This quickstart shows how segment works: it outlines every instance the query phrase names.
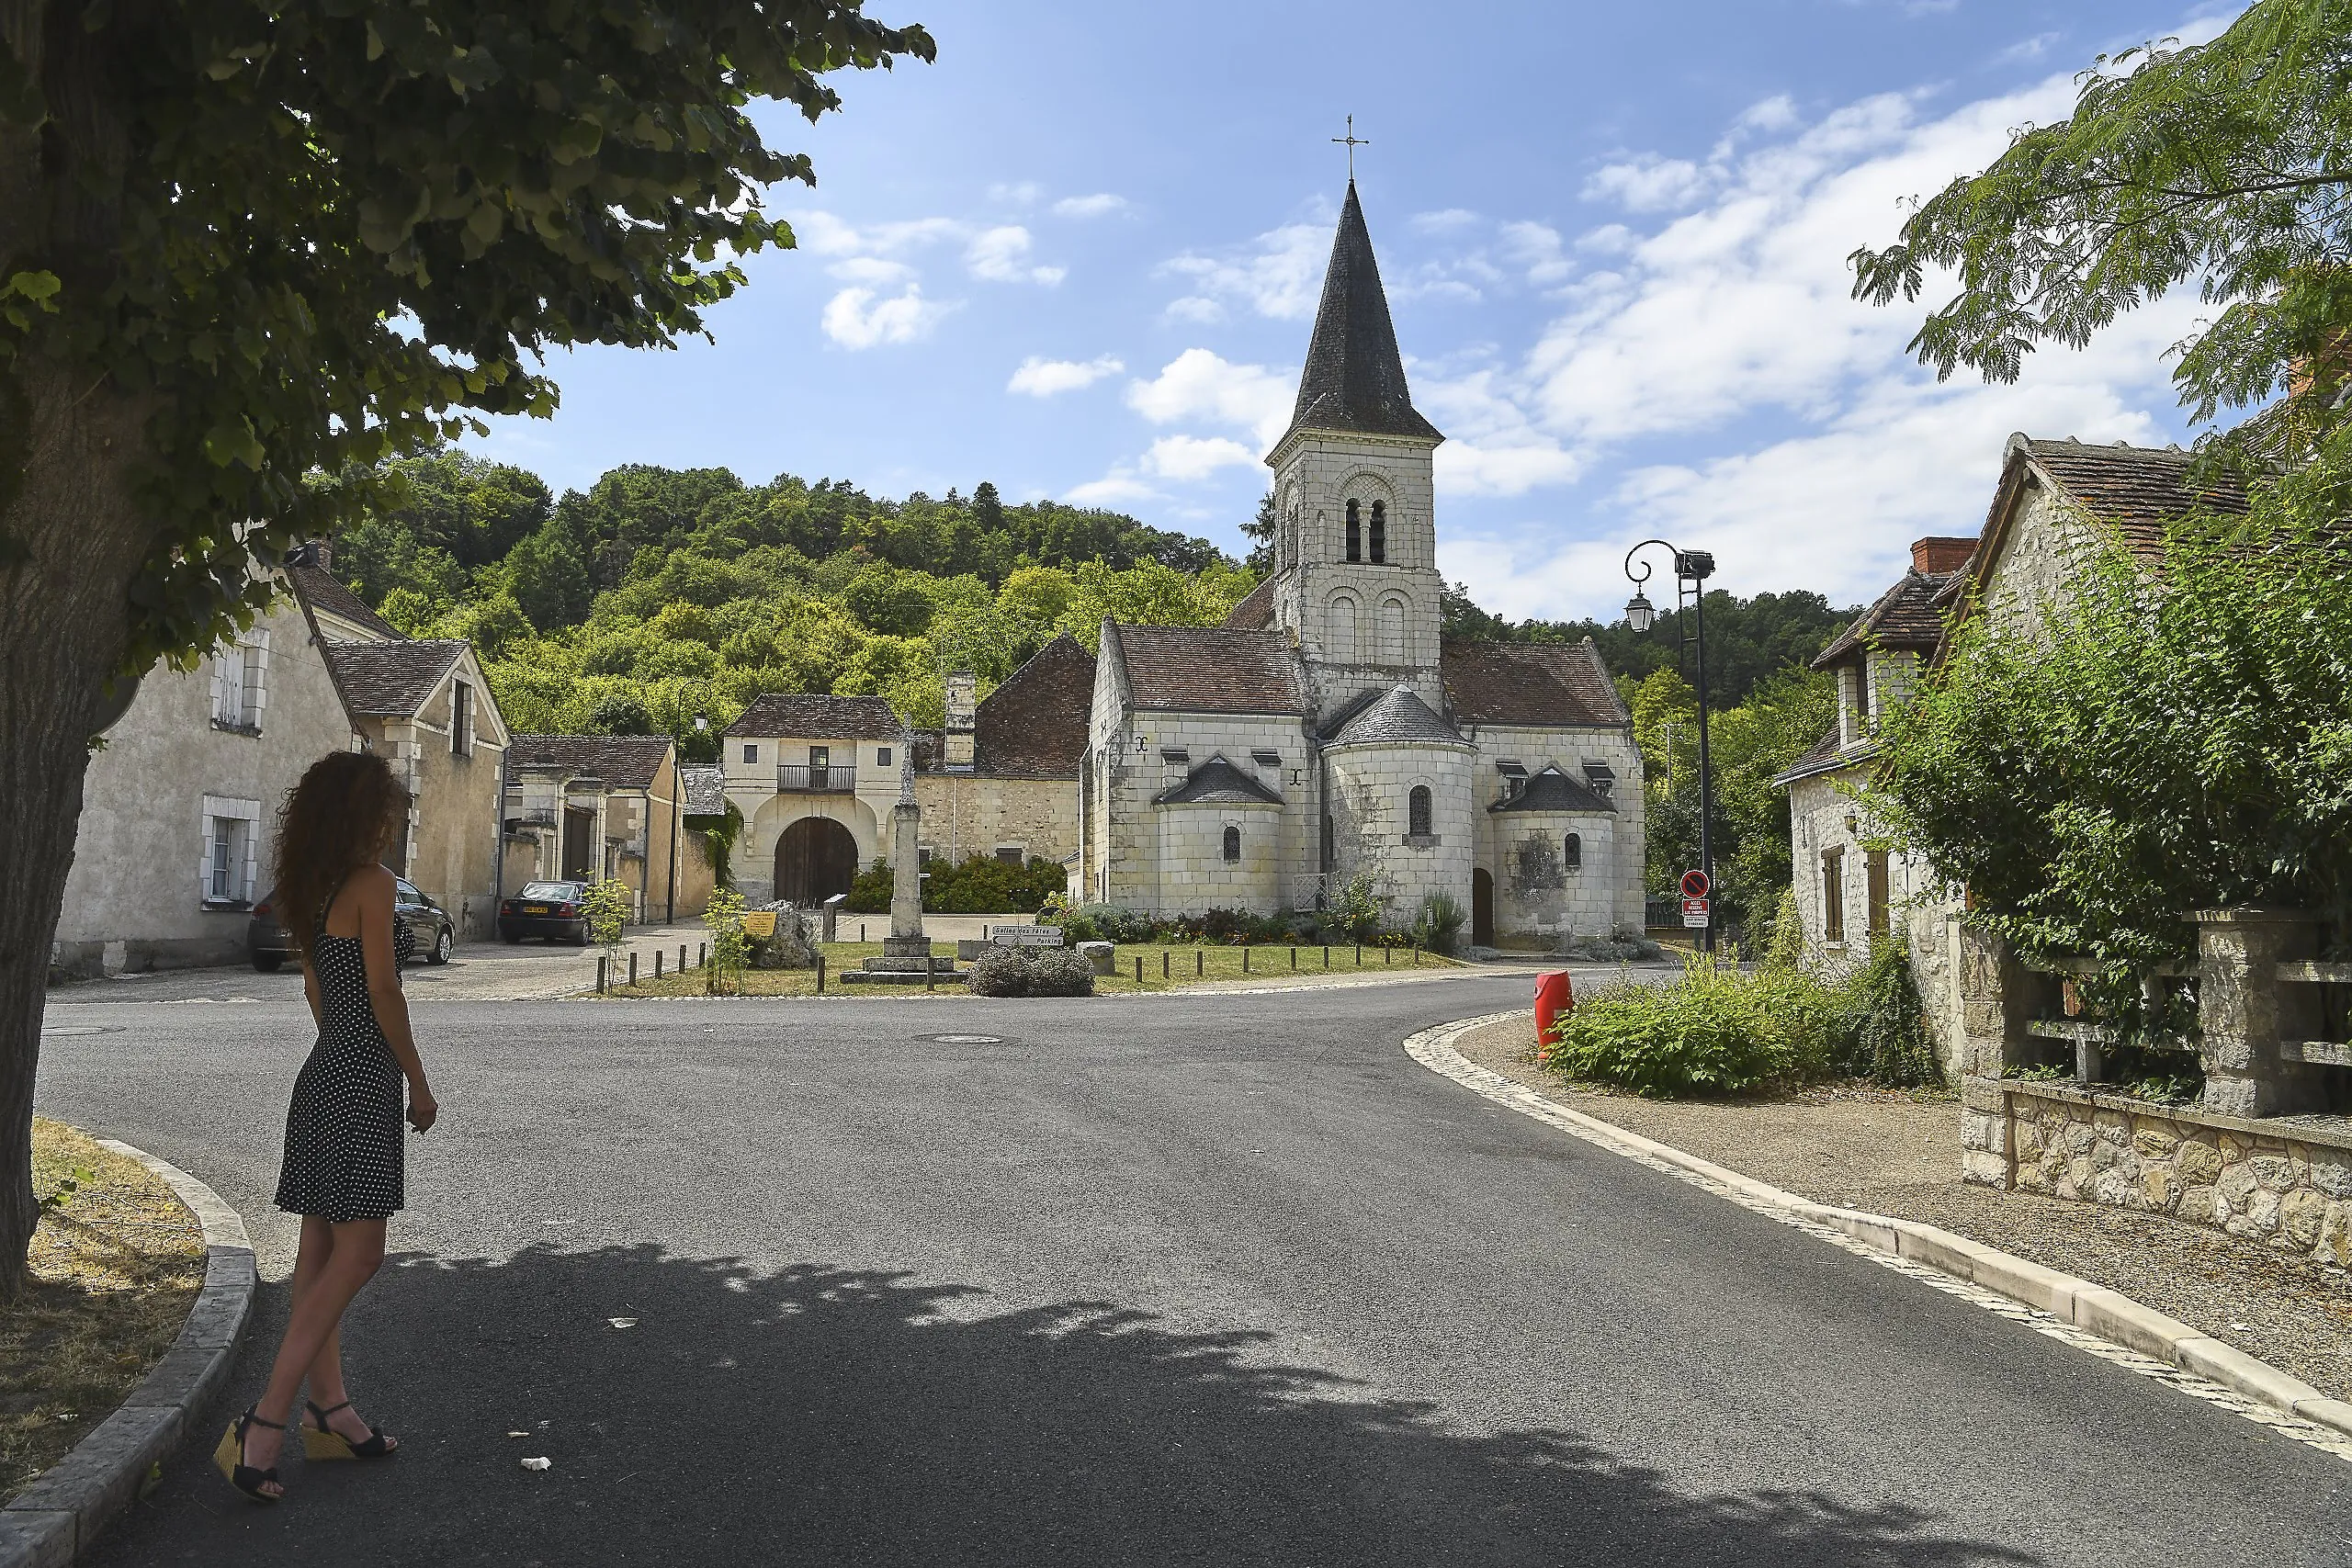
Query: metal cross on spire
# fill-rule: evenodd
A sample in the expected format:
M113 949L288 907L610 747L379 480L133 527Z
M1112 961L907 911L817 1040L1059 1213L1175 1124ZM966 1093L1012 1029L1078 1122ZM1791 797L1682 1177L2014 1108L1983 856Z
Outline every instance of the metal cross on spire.
M1349 178L1351 184L1353 179L1353 153L1356 147L1371 144L1368 139L1356 139L1352 133L1352 114L1347 115L1347 134L1341 138L1329 139L1336 144L1344 144L1348 150Z

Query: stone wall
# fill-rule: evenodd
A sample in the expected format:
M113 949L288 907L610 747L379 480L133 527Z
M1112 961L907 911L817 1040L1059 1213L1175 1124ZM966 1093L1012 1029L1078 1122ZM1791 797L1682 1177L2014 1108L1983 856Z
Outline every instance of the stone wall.
M1334 827L1335 882L1368 874L1385 906L1387 923L1399 928L1412 925L1428 897L1442 892L1455 899L1466 920L1471 912L1471 874L1476 850L1471 796L1474 751L1463 744L1425 744L1329 747L1324 752ZM1431 790L1431 834L1423 839L1408 834L1410 791L1418 786Z
M1245 909L1266 914L1279 908L1283 864L1278 828L1283 809L1269 804L1195 803L1154 807L1157 829L1157 886L1152 908L1164 915L1198 914L1213 908ZM1225 834L1229 828L1238 834L1238 859L1224 859Z
M2162 1213L2329 1263L2352 1263L2352 1127L2267 1122L2188 1110L2174 1111L2064 1085L1977 1079L1969 1083L1964 1100L1964 1176L1971 1181L2135 1211Z
M1080 781L1078 777L1047 778L967 773L927 773L915 775L915 795L922 810L922 841L935 856L956 863L975 853L989 855L1004 847L1019 846L1024 857L1063 862L1077 852Z
M1643 762L1628 728L1556 728L1478 725L1465 732L1479 750L1473 766L1473 814L1477 840L1476 858L1496 881L1498 932L1508 935L1514 928L1505 910L1516 842L1528 832L1518 813L1493 813L1487 808L1503 798L1503 778L1497 767L1504 759L1518 761L1532 775L1549 764L1582 783L1586 762L1605 763L1615 775L1605 856L1594 849L1595 830L1564 818L1544 827L1580 832L1586 840L1585 868L1580 874L1577 897L1562 906L1579 933L1643 928L1646 874L1645 807ZM1530 907L1522 934L1550 936L1556 932L1534 929L1542 906Z

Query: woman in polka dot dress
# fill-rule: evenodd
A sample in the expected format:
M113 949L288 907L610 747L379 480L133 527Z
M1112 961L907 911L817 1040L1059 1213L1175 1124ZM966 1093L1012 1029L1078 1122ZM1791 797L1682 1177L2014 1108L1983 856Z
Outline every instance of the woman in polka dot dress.
M257 1501L273 1502L284 1494L275 1467L297 1395L309 1383L302 1435L308 1460L388 1457L398 1444L357 1416L345 1394L340 1352L340 1317L382 1261L387 1219L403 1205L402 1079L408 1122L423 1134L438 1111L412 1037L398 972L411 942L394 917L395 882L380 863L405 820L409 796L380 756L333 753L313 765L288 796L278 832L276 902L302 959L306 992L320 1034L295 1083L276 1203L302 1218L291 1311L266 1390L223 1438L215 1459L233 1484Z

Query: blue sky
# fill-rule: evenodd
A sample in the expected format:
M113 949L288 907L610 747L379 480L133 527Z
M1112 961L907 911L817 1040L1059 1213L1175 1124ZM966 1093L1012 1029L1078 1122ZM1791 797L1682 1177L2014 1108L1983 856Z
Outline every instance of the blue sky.
M554 421L503 421L480 448L574 488L626 460L854 479L877 494L997 484L1009 500L1050 496L1112 506L1235 547L1268 476L1257 460L1286 418L1347 171L1334 137L1356 116L1358 179L1419 405L1451 438L1438 457L1440 565L1489 607L1514 616L1608 614L1623 602L1623 549L1649 534L1716 550L1722 585L1740 593L1808 586L1853 603L1885 586L1916 535L1977 531L2007 433L2159 443L2184 438L2162 355L2197 320L2188 299L2142 311L2082 355L2044 355L2018 387L1939 386L1902 355L1917 313L1849 302L1844 255L1893 236L1900 200L1984 165L2016 125L2062 117L2093 55L2154 36L2208 37L2238 7L2105 0L1269 0L1145 4L1118 0L867 0L874 15L930 27L939 63L836 78L846 107L819 128L768 111L771 141L813 153L820 184L770 194L800 245L750 261L751 287L710 317L717 341L659 354L591 350L555 361L564 405Z

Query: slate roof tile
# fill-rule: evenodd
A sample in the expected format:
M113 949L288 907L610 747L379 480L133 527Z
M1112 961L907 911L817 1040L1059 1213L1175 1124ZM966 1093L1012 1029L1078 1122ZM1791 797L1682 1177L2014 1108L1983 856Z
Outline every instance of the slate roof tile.
M375 636L387 640L405 640L407 637L329 571L308 564L290 564L285 568L286 576L298 593L314 611L330 614L361 626Z
M1281 804L1282 797L1219 754L1192 770L1183 783L1156 796L1154 804Z
M322 642L322 652L348 712L356 716L406 716L415 714L469 645L462 639L403 639L381 642Z
M1584 782L1570 777L1555 766L1548 766L1527 779L1525 785L1514 795L1487 807L1490 813L1517 812L1572 812L1614 815L1614 808L1611 802Z
M1464 744L1461 735L1407 686L1399 684L1366 706L1345 724L1328 744L1340 746L1434 742Z
M1442 673L1447 698L1455 724L1481 723L1528 726L1625 726L1631 721L1593 642L1588 637L1577 643L1499 643L1447 641L1442 649Z
M1313 706L1303 664L1285 634L1276 631L1252 632L1216 627L1117 626L1114 631L1125 667L1132 700L1138 708L1172 711L1304 714Z
M859 739L899 739L906 734L905 728L885 698L871 695L845 696L812 694L763 694L724 732L727 736Z

